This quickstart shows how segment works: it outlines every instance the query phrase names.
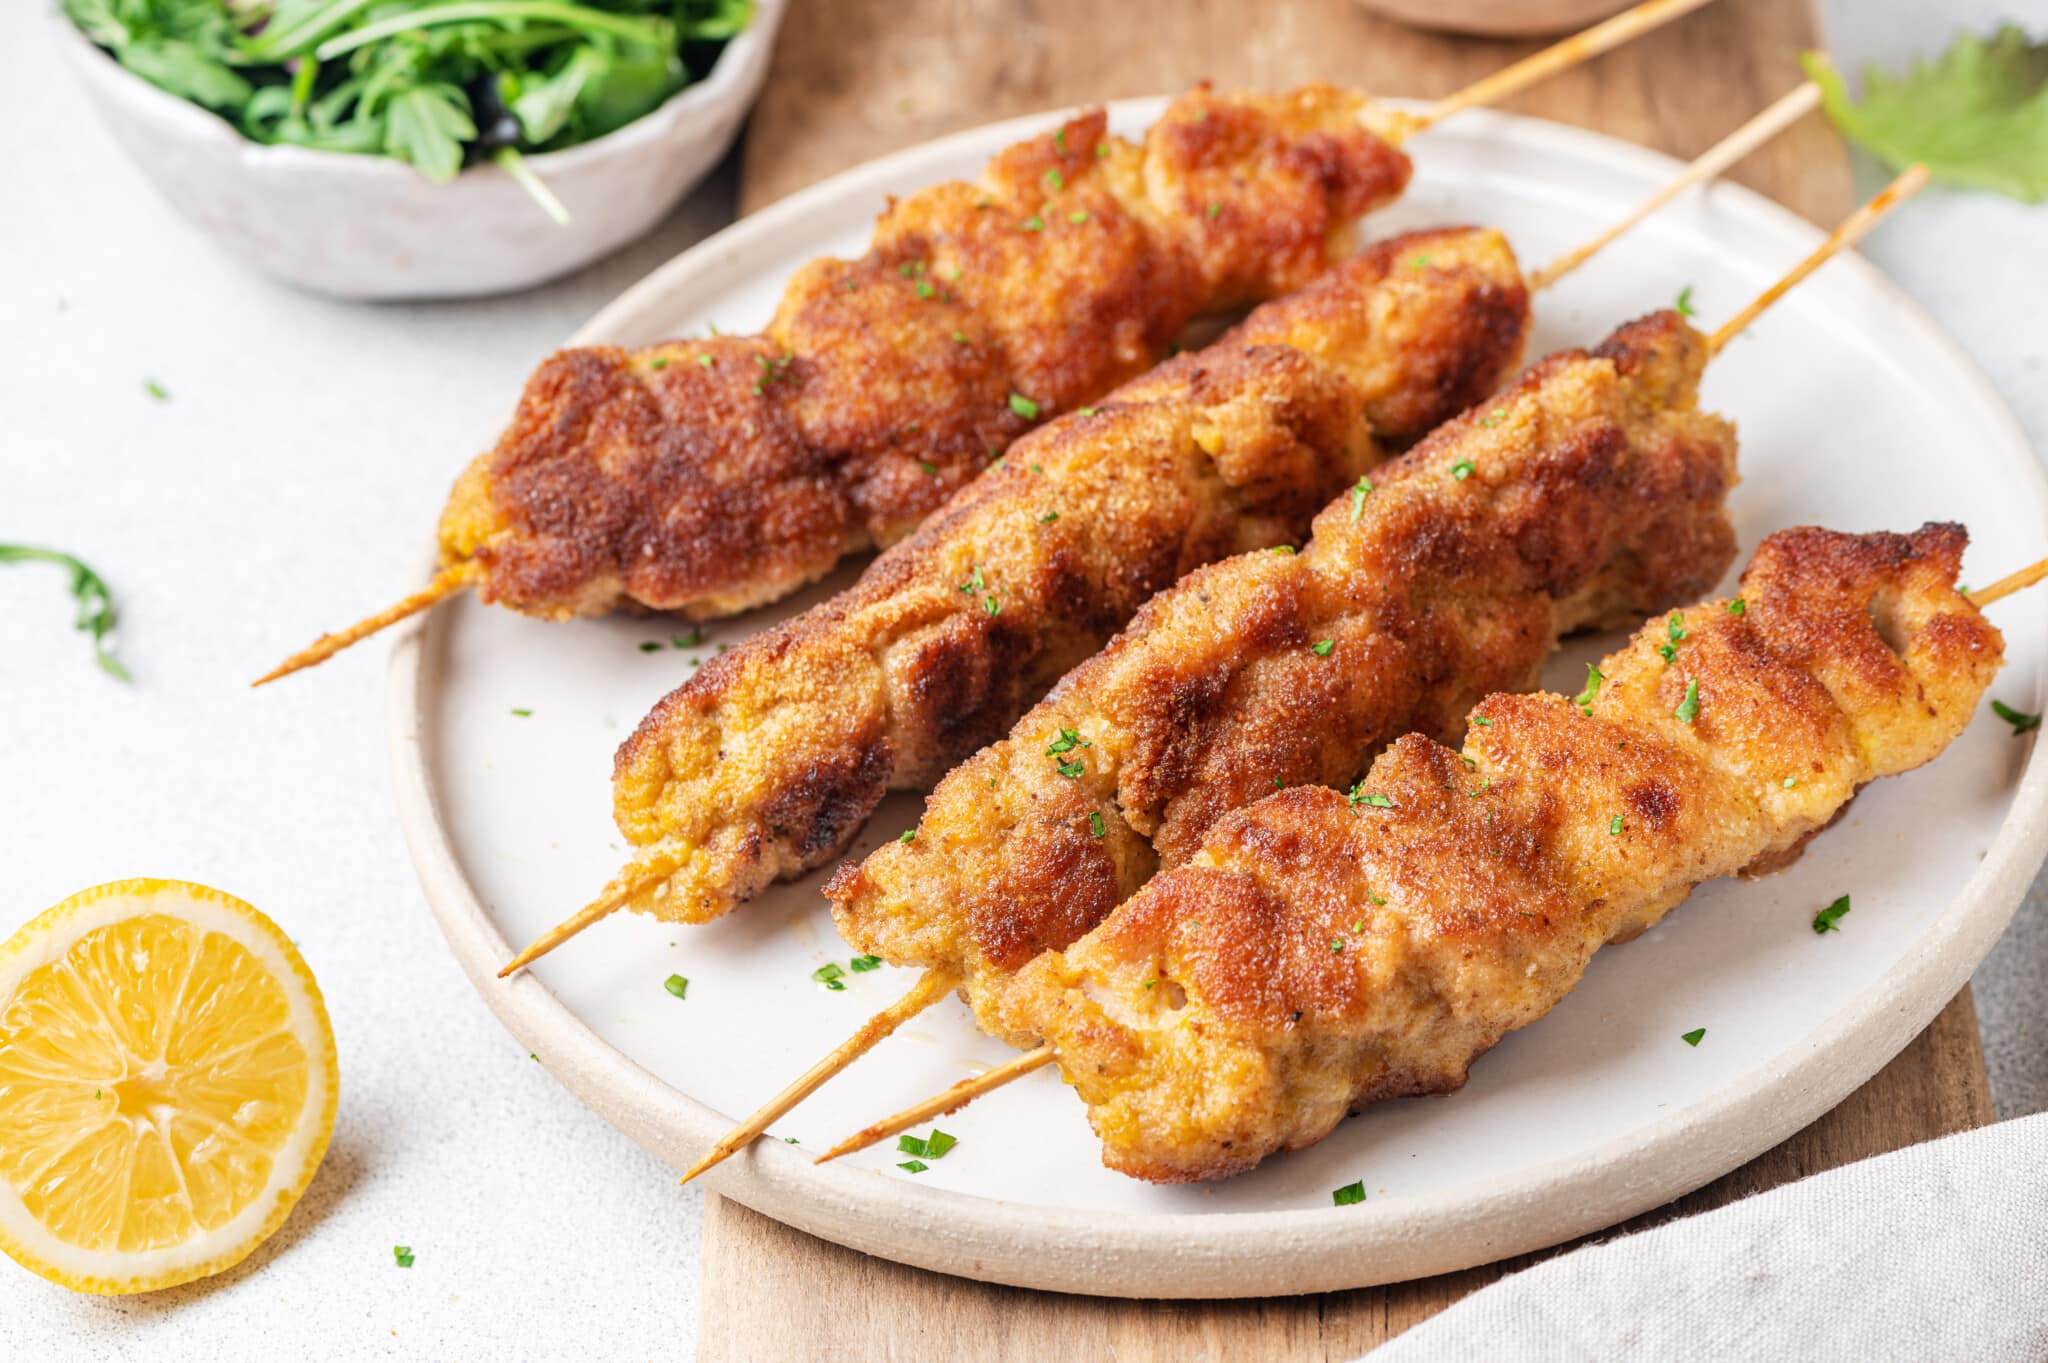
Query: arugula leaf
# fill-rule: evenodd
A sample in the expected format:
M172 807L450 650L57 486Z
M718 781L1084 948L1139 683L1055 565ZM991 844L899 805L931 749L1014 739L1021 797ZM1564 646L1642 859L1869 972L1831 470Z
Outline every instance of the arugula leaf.
M392 99L385 135L385 150L395 157L410 162L428 179L445 184L460 172L464 154L463 143L477 134L462 92L453 86L429 85L408 90Z
M1822 87L1824 107L1842 132L1894 168L1923 161L1935 178L2036 203L2048 200L2048 42L2033 45L2020 27L2008 24L1988 39L1960 33L1940 58L1918 64L1904 77L1892 77L1871 68L1864 73L1862 101L1851 100L1842 76L1821 53L1805 53L1801 59L1809 76Z

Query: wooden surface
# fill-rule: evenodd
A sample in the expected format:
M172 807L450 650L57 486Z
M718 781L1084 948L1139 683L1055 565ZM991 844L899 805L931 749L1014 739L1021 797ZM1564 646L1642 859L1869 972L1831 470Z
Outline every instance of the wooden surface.
M796 0L743 152L741 206L747 212L843 168L954 130L1015 115L1116 97L1168 93L1207 77L1221 86L1279 87L1318 78L1392 95L1441 96L1539 45L1432 37L1369 17L1350 0L1276 0L1257 7L1186 0ZM1029 1360L1063 1357L1141 1360L1351 1359L1529 1259L1406 1284L1312 1297L1219 1303L1123 1302L999 1288L910 1269L807 1237L714 1195L706 1198L698 1356L705 1363L771 1358ZM1720 0L1697 14L1521 96L1506 108L1584 125L1689 158L1800 79L1795 53L1820 44L1812 9L1796 0ZM1990 1102L1974 1015L1967 990L1908 1049L1829 1115L1745 1167L1628 1227L1707 1209L1803 1175L1990 1121ZM1734 176L1818 222L1832 222L1852 205L1851 181L1839 141L1814 117L1749 160Z
M1352 0L1271 0L1251 5L1205 0L793 0L743 151L741 209L747 213L834 172L966 127L1045 110L1117 98L1177 92L1206 77L1221 87L1280 87L1322 79L1380 94L1434 99L1543 46L1536 42L1442 38L1369 16ZM1506 103L1506 109L1583 125L1690 158L1802 78L1795 55L1821 43L1806 0L1718 0L1706 8ZM1751 159L1733 175L1819 222L1846 209L1852 192L1846 162L1833 131L1815 117ZM1427 156L1426 136L1413 143L1416 157Z

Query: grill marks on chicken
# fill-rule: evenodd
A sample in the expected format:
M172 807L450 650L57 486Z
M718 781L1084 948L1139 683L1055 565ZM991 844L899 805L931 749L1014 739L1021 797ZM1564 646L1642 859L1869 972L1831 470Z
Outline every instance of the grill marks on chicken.
M1507 244L1492 230L1448 229L1393 238L1329 272L1304 291L1265 305L1206 351L1179 357L1116 391L1095 410L1071 414L1028 436L910 537L882 555L850 590L721 656L657 705L616 756L615 815L637 856L614 886L638 888L623 902L670 919L701 921L718 916L776 879L820 864L840 851L888 788L925 788L954 762L1000 733L1070 667L1101 647L1146 599L1197 566L1234 553L1299 539L1324 501L1380 461L1367 412L1469 403L1491 389L1519 356L1528 299Z
M1722 505L1736 475L1733 427L1697 406L1704 339L1668 311L1621 328L1598 350L1554 355L1320 512L1313 541L1298 555L1253 554L1204 568L1148 603L1111 647L1074 670L1003 738L951 772L934 792L914 842L886 844L827 885L841 933L862 952L957 973L984 1029L1024 1046L1035 1033L1011 1026L1001 997L1018 967L1087 933L1161 868L1185 862L1217 820L1286 786L1349 783L1381 745L1410 730L1454 739L1470 707L1492 691L1532 688L1559 634L1588 625L1614 627L1708 589L1732 560L1735 542Z
M1326 787L1280 792L1214 825L1190 862L1157 878L1079 943L1027 966L1007 995L1009 1031L1045 1037L1086 1104L1109 1167L1157 1182L1220 1177L1323 1138L1346 1113L1383 1098L1457 1089L1474 1058L1569 994L1599 946L1641 933L1707 879L1781 863L1838 815L1862 784L1927 763L1962 731L2001 660L2001 636L1953 586L1966 536L1954 525L1930 525L1909 536L1790 530L1766 540L1743 579L1741 614L1714 600L1682 611L1676 631L1661 617L1599 666L1607 679L1586 713L1560 695L1491 696L1478 708L1462 754L1409 735L1378 759L1350 798Z
M1356 219L1400 194L1411 174L1408 158L1364 125L1365 100L1327 86L1309 86L1281 96L1215 95L1203 87L1173 103L1140 145L1109 136L1099 108L997 156L978 185L948 183L891 203L878 221L870 252L856 261L818 260L798 273L762 335L558 352L532 375L507 432L459 478L440 524L444 563L477 562L481 598L554 619L637 606L708 619L774 600L825 572L847 551L900 539L1040 418L1082 407L1157 361L1193 317L1298 289L1346 252Z

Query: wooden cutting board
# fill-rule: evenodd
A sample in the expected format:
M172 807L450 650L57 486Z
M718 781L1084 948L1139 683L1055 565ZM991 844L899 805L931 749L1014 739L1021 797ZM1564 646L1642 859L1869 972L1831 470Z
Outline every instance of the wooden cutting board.
M1106 99L1173 92L1206 77L1221 86L1279 88L1314 79L1418 98L1446 94L1540 45L1434 37L1372 17L1351 0L1274 0L1256 5L1180 0L809 0L789 14L742 156L741 211L751 211L836 171L955 130L1011 116ZM907 1268L814 1239L710 1194L703 1233L698 1356L703 1363L764 1359L1043 1360L1050 1357L1133 1360L1351 1359L1534 1257L1405 1284L1309 1297L1212 1303L1115 1301L1001 1288ZM1795 54L1821 44L1811 0L1722 0L1654 34L1534 89L1503 107L1585 126L1689 158L1801 79ZM1967 989L1908 1049L1833 1112L1751 1164L1627 1228L1706 1209L1810 1173L1990 1121L1990 1101L1973 1009ZM1843 216L1854 198L1845 155L1831 128L1813 117L1743 163L1733 177L1824 224Z

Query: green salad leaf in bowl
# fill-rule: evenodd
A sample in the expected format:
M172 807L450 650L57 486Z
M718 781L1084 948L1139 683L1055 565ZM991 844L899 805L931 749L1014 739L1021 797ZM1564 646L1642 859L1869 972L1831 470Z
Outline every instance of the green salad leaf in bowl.
M254 142L396 158L438 183L453 179L465 166L489 159L516 177L551 214L562 216L560 205L524 163L524 154L557 150L602 137L651 112L708 71L726 41L747 27L753 0L226 0L61 0L64 12L90 40L149 83L220 115Z

